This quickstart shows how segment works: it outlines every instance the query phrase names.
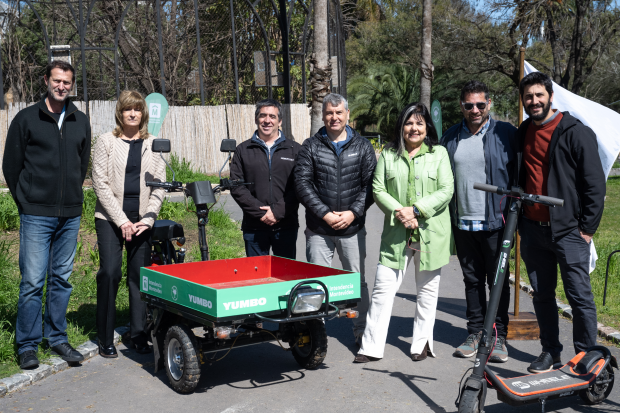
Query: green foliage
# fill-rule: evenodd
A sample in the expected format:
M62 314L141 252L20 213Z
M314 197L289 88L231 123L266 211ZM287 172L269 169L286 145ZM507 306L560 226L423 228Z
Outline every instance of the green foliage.
M413 71L406 67L397 65L388 66L368 67L366 75L354 77L349 83L348 90L351 97L350 102L351 118L355 119L359 130L364 130L365 126L375 125L378 132L385 136L391 136L400 112L406 105L419 100L419 71Z
M175 154L171 154L169 164L174 171L176 181L181 182L185 184L198 181L210 181L215 184L219 184L219 177L205 174L194 169L190 161L184 159L180 160ZM172 182L173 175L169 168L166 168L166 179L168 182Z
M363 131L367 127L372 125L384 138L393 137L393 131L400 112L408 104L419 101L420 95L420 71L406 66L393 64L387 65L369 66L365 74L354 77L349 83L348 88L350 100L351 117L356 120L357 128ZM458 95L459 91L454 85L452 76L445 74L440 74L435 77L432 87L432 97L441 101L452 100ZM459 116L450 111L451 106L442 104L444 122L451 122L454 118ZM445 105L449 109L444 109ZM448 128L444 125L444 130Z
M19 214L17 207L10 193L8 192L0 193L0 229L5 231L14 230L19 228L20 221Z
M81 227L87 230L88 232L93 233L95 232L95 210L97 199L95 192L91 189L83 189L83 200L84 198L83 207L81 221Z

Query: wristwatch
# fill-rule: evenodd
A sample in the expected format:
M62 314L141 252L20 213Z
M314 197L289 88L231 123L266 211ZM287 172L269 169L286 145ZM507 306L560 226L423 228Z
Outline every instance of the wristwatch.
M414 215L416 218L420 216L421 214L417 207L414 205L413 204L413 209Z

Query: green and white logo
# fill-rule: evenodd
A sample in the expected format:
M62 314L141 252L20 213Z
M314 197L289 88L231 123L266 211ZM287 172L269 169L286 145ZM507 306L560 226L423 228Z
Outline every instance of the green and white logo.
M147 276L143 276L142 279L142 289L146 292L148 292L148 289L149 281Z
M158 93L152 93L145 98L148 107L149 113L149 120L148 127L149 133L157 137L160 131L166 115L168 111L168 104L165 97Z
M435 128L437 132L437 134L440 138L442 135L442 114L440 102L438 100L434 100L432 104L430 109L432 121Z
M176 286L173 286L171 291L172 293L172 297L174 301L177 301L178 299L178 290Z
M505 247L509 247L510 245L510 241L506 240L504 241L503 242L503 246Z

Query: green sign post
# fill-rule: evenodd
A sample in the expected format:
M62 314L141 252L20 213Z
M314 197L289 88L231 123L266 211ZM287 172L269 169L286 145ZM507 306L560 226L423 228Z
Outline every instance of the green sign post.
M441 138L442 134L442 116L440 102L436 100L432 102L431 109L430 109L432 121L437 132L438 137Z
M158 93L152 93L146 97L146 101L148 109L149 115L149 120L148 127L149 133L157 137L160 131L166 115L168 111L168 104L165 97Z

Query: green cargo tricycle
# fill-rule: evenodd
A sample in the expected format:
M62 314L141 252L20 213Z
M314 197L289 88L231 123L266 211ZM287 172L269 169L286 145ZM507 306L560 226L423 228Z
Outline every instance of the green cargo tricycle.
M148 326L153 344L155 372L164 367L173 389L181 393L191 393L196 387L201 376L201 364L211 364L222 359L233 349L276 340L283 349L291 351L295 359L302 368L315 369L323 362L328 347L324 319L335 317L357 318L358 313L355 309L360 299L360 274L274 256L228 259L210 261L205 231L210 207L216 202L214 194L247 183L220 178L220 184L213 188L208 181L194 182L184 186L173 178L173 182L146 182L150 186L162 187L168 192L182 192L194 200L198 218L199 244L202 262L184 263L185 251L182 247L185 241L182 225L166 220L156 221L152 235L152 265L141 269L141 298L148 303ZM153 151L170 152L170 141L157 139L153 144ZM221 151L229 153L228 162L235 147L235 140L223 140Z

